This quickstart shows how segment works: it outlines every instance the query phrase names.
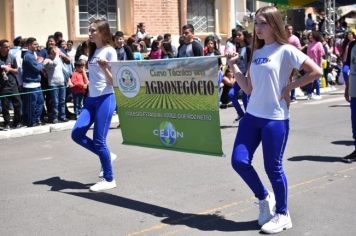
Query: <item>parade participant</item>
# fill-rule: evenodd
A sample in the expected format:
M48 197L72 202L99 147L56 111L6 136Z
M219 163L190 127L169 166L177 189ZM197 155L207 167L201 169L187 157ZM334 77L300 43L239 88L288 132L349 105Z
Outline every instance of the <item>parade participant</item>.
M235 63L240 55L229 57L227 61L232 70L239 85L250 97L246 113L240 122L232 154L232 165L234 169L243 179L259 200L260 211L257 223L262 226L261 230L266 233L277 233L292 227L292 224L287 205L288 190L286 177L283 168L282 162L289 131L289 113L290 93L291 89L305 85L320 77L322 73L321 69L301 51L288 44L281 15L275 6L267 6L259 9L256 13L253 41L253 52L251 64L247 79ZM263 151L264 165L273 189L274 194L266 189L251 163L254 153L261 142ZM288 83L293 69L304 69L305 75L295 81Z
M348 163L355 162L356 160L356 48L355 43L351 45L350 50L350 70L349 79L347 83L346 82L345 93L344 93L346 101L350 102L351 113L351 117L352 129L354 146L355 150L350 154L346 156L342 159L343 161Z
M108 22L104 20L95 20L89 27L89 37L90 41L88 66L89 70L89 94L84 103L84 106L72 131L72 139L82 146L99 156L103 172L100 172L99 177L103 176L102 180L90 187L90 191L101 191L111 189L116 187L116 182L113 176L112 167L112 161L116 159L116 155L110 152L106 143L106 139L110 126L113 113L116 107L116 103L113 86L113 76L108 62L117 61L117 54L115 50L112 46L113 43ZM86 137L86 133L94 123L93 138Z

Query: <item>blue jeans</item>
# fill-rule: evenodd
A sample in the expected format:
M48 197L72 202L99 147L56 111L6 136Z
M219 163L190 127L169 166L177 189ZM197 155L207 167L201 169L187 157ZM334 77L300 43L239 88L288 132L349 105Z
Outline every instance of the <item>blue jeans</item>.
M116 107L116 102L114 94L107 94L97 97L88 97L85 99L84 106L80 115L72 131L72 138L75 142L97 155L98 155L103 169L104 175L105 180L112 181L113 177L110 153L106 143L106 139L110 126L113 113ZM93 140L86 136L87 132L94 122Z
M49 86L50 90L50 94L52 98L53 102L53 111L51 115L51 120L59 119L62 120L66 118L65 107L65 100L66 92L66 88L63 84L63 86Z
M72 93L73 99L74 108L74 112L76 116L77 118L81 112L83 105L84 94L82 93Z
M310 95L312 94L313 90L313 85L315 86L316 94L316 95L320 95L320 78L313 81L313 82L307 85L307 94Z
M30 127L37 123L40 123L40 117L42 113L43 109L44 101L43 94L40 86L36 88L23 88L23 92L28 94L24 94L22 98L23 98L23 120L26 125Z
M251 163L255 152L260 143L262 142L264 165L265 170L270 181L276 198L276 213L286 214L287 210L287 201L288 191L287 182L282 163L283 155L287 141L289 132L289 120L273 120L255 117L248 113L243 117L240 121L232 156L232 165L234 169L242 178L250 188L258 199L262 200L266 198L269 193L262 183L257 173Z

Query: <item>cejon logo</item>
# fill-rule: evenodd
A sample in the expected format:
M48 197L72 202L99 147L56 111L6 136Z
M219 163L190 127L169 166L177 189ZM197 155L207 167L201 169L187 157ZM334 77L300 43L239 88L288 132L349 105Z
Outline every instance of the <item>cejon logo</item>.
M172 123L167 121L164 121L160 124L159 129L152 130L154 135L159 137L163 145L170 147L173 146L178 138L183 138L184 135L183 132L180 132L176 130Z
M127 66L123 66L118 72L116 78L119 89L124 96L130 98L134 97L139 93L140 87L140 81L137 72L131 68Z

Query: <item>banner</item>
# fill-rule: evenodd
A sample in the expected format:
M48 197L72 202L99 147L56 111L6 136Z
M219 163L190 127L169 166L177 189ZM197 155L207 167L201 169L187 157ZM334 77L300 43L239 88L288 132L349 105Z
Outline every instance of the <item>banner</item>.
M223 156L222 147L218 103L218 89L217 85L218 71L218 61L216 57L195 57L193 58L181 58L162 60L124 61L110 63L112 70L120 124L124 144L136 145L157 148L219 156Z

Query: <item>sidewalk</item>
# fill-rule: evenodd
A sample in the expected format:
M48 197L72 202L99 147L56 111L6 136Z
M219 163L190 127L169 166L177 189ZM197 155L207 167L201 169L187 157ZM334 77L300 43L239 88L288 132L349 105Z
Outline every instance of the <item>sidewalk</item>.
M52 124L46 124L41 126L33 127L26 127L17 129L13 129L6 131L0 130L0 140L5 139L21 137L46 133L62 131L67 130L71 130L73 127L76 121L74 120L70 120L70 121L62 123ZM118 117L119 116L115 114L112 119L112 120L111 124L117 126L119 122Z

